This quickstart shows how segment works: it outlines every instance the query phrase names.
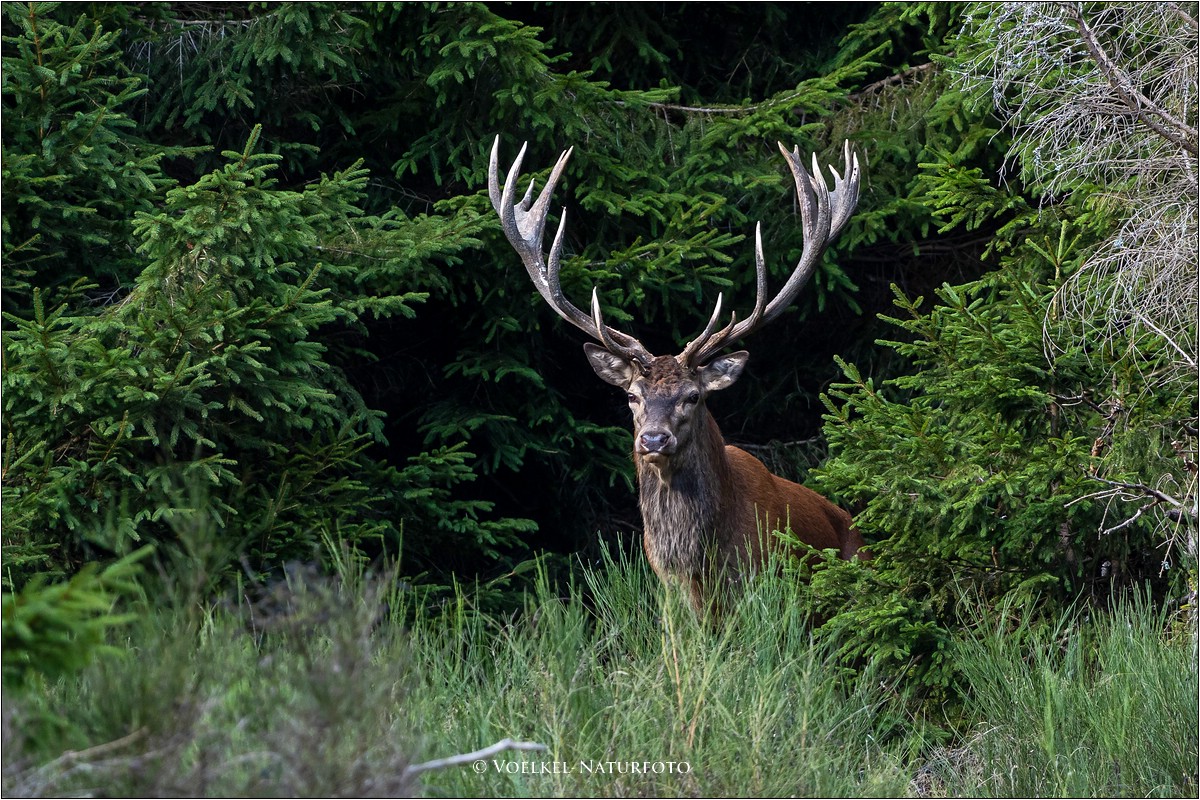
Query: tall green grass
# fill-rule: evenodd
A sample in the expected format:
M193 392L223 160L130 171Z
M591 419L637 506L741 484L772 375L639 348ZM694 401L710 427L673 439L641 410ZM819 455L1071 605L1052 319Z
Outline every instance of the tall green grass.
M493 795L578 796L708 795L825 796L901 794L908 781L902 748L886 743L895 728L888 695L880 694L870 680L848 681L826 648L812 644L808 622L788 596L793 592L784 580L755 581L719 633L698 624L689 608L672 594L662 596L656 580L640 561L620 561L588 576L588 585L561 598L539 590L517 622L499 625L464 614L451 625L414 631L414 650L441 657L424 659L409 701L416 718L441 721L437 733L427 732L424 756L455 747L471 749L508 737L544 743L549 754L525 757L535 772L520 772L518 754L487 761L478 773L468 769L431 774L425 779L434 793L467 796Z
M951 792L1000 797L1195 797L1200 789L1197 783L1200 688L1197 678L1197 641L1195 630L1171 629L1168 617L1136 593L1114 612L1083 622L1072 614L1055 626L1034 626L1025 618L1012 631L999 624L958 645L958 663L971 690L967 714L978 722L967 739L975 763L949 781Z
M909 794L1061 796L1196 794L1195 636L1164 637L1163 617L1136 603L1091 623L1070 618L1054 629L996 627L960 644L958 655L973 690L962 734L955 742L934 741L897 688L865 666L854 676L812 634L792 584L776 577L755 578L718 630L698 624L684 602L662 589L641 558L617 556L572 585L555 591L541 575L522 613L501 620L477 613L466 590L436 616L410 614L409 596L385 576L372 577L347 567L336 581L299 570L248 600L208 608L189 601L172 611L145 611L116 656L99 659L76 675L4 696L4 795L243 796L649 796L653 795L898 796ZM484 748L504 739L540 743L545 752L507 750L461 766L413 770L420 762Z

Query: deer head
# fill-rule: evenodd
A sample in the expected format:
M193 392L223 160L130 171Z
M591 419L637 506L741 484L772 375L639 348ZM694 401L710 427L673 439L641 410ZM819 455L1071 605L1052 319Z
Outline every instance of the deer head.
M677 355L654 357L638 339L609 327L602 318L597 290L593 288L590 314L580 310L564 297L559 280L566 213L564 208L548 256L543 253L544 230L551 197L573 150L563 152L535 202L532 180L520 202L514 202L520 169L527 147L523 145L501 188L498 167L499 135L491 151L488 179L490 200L500 218L505 235L520 256L533 283L547 304L560 316L599 342L584 344L587 357L599 377L626 392L634 420L635 455L639 463L662 467L687 448L698 430L704 430L706 396L735 383L749 358L746 350L718 356L721 350L779 317L808 280L824 250L845 226L858 201L860 166L847 141L844 146L845 178L830 167L835 187L829 189L814 154L812 174L802 164L798 148L789 151L779 143L794 178L804 236L802 256L778 294L768 302L760 223L755 229L756 301L750 316L740 322L734 313L728 324L718 330L723 297L720 293L706 328Z

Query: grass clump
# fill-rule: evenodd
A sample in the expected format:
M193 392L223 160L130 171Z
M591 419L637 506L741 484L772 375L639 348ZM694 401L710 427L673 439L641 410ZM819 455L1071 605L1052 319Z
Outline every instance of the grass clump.
M549 754L503 756L472 770L444 771L425 778L436 795L631 796L711 795L824 796L901 794L907 782L889 699L868 679L850 681L823 646L815 644L788 582L767 578L753 583L719 632L698 624L687 605L662 591L643 563L617 559L563 599L539 590L522 617L505 625L465 616L452 626L415 631L414 651L445 654L437 663L424 662L420 686L408 694L416 718L440 721L435 738L476 747L507 737L546 743ZM465 641L474 642L463 659L458 646Z
M752 580L719 629L699 624L681 599L662 589L641 558L617 555L558 592L541 575L520 613L500 619L477 612L466 590L437 614L413 614L412 597L387 574L373 577L349 570L338 581L298 568L251 599L207 607L191 602L144 612L105 653L71 676L38 676L4 697L4 795L241 796L996 796L1179 796L1197 791L1196 636L1171 630L1164 615L1140 600L1088 620L1076 614L1050 626L1001 614L952 648L969 690L958 734L923 723L921 710L872 666L839 664L833 646L814 639L794 582L767 575ZM546 746L544 751L506 749L441 768L425 768L429 761L485 748L506 739Z
M1197 795L1200 754L1197 702L1199 691L1195 632L1171 631L1167 615L1136 594L1109 614L1101 613L1085 621L1072 614L1055 625L1034 625L1025 617L1010 631L1001 622L958 644L957 662L971 690L967 711L976 728L966 737L970 758L957 760L966 769L950 770L946 784L950 794L1004 797L1056 796L1163 797Z

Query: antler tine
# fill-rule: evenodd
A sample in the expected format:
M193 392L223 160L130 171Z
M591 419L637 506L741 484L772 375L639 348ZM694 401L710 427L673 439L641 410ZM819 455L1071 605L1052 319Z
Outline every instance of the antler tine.
M798 146L789 152L781 142L777 144L787 161L795 182L804 238L802 256L780 292L766 304L766 273L761 240L761 224L757 226L755 247L757 284L755 308L750 317L738 324L733 321L722 330L710 335L707 331L685 349L692 365L704 363L730 342L743 337L778 317L809 279L821 254L850 218L857 203L861 173L857 157L847 140L844 146L845 178L831 167L835 189L829 190L815 153L811 175L802 165Z
M744 334L738 331L751 331L759 324L767 304L766 275L765 259L763 254L760 222L756 224L755 235L756 291L756 303L750 316L738 326L736 311L732 314L729 324L715 334L711 332L719 312L722 296L718 294L717 309L709 323L700 336L690 342L678 359L684 364L690 367L704 363L723 348L727 342Z
M790 154L780 145L792 171L799 201L804 242L801 257L789 279L769 305L764 316L764 322L772 320L788 305L810 277L820 255L825 249L829 240L831 213L829 192L815 154L812 159L813 173L808 173L801 163L798 146Z
M612 352L647 363L654 358L636 338L604 326L598 311L598 299L593 291L593 315L586 314L568 300L562 290L559 277L567 210L562 211L547 261L542 251L546 221L553 192L573 151L571 147L561 154L536 200L532 200L535 187L532 179L520 202L514 202L521 166L528 144L523 144L507 175L503 189L499 183L499 152L500 138L498 134L494 142L489 161L488 180L489 198L500 219L506 237L520 257L535 287L546 302L559 316L600 341Z
M611 352L622 356L627 359L635 360L645 366L653 359L638 340L609 327L603 322L597 288L593 287L591 308L594 328L600 341ZM619 343L618 338L626 344Z
M828 168L834 178L834 188L829 194L833 216L828 240L835 239L852 215L858 201L861 175L857 154L851 151L848 139L844 144L844 159L846 175L844 179L833 167Z
M678 362L686 366L690 366L697 351L710 339L718 322L723 301L723 293L719 293L714 310L706 326L701 334L690 342L677 357Z
M536 203L531 202L536 183L532 180L520 202L514 203L520 170L528 144L523 144L509 171L502 192L498 181L498 152L500 140L498 135L491 151L488 178L490 199L500 218L504 233L520 257L536 287L556 311L574 324L586 323L588 318L581 312L572 316L569 302L564 306L553 302L550 281L554 278L549 273L557 264L561 251L562 236L565 230L565 213L561 219L550 254L550 268L544 263L541 251L547 212L552 193L571 153L570 148L562 154Z

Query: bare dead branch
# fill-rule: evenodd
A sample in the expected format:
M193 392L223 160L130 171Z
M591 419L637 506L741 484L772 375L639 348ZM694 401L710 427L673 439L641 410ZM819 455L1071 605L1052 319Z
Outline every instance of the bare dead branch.
M135 742L144 736L148 730L143 727L115 740L97 745L78 751L68 750L53 760L44 765L41 769L49 771L61 767L68 767L76 763L88 761L99 756L105 755Z
M770 99L763 102L750 105L726 106L722 105L706 106L693 106L656 102L644 103L645 107L657 110L677 113L738 116L752 114L769 107L786 103L801 94L794 93L775 99ZM936 71L937 65L932 62L919 64L870 84L847 96L848 101L855 102L891 86L902 85L914 79ZM617 101L617 105L622 106L627 105L622 101Z
M1196 140L1200 137L1196 130L1161 107L1139 91L1130 76L1115 63L1100 43L1096 33L1088 24L1083 15L1081 6L1077 3L1060 3L1079 31L1082 40L1111 86L1134 114L1144 123L1162 137L1184 148L1195 156L1198 152ZM1151 115L1158 117L1177 130L1172 130L1153 119Z
M1175 14L1185 21L1189 26L1195 30L1200 31L1200 24L1195 17L1191 16L1176 3L1169 3L1168 5Z
M822 441L823 437L818 436L798 440L784 441L775 441L765 444L737 443L737 447L748 452L755 453L772 453L780 449L788 449L800 447L806 447Z
M1132 516L1113 526L1101 530L1100 535L1105 536L1111 534L1131 525L1137 521L1145 512L1157 504L1157 500L1140 506Z
M1185 509L1184 502L1144 484L1109 480L1095 475L1088 475L1090 479L1133 493L1137 496L1141 496L1153 498L1157 502L1165 503L1177 508Z
M919 64L870 84L850 95L850 99L856 99L895 85L901 85L914 78L936 70L936 64L932 62Z
M546 745L533 742L516 741L510 738L505 738L488 747L471 752L428 761L408 766L404 771L405 775L412 775L431 770L468 764L493 756L508 750L545 752L549 749Z
M1056 2L1003 2L975 5L966 25L980 44L964 53L956 80L969 91L987 90L1015 135L1011 157L1032 189L1050 197L1072 193L1082 186L1105 186L1089 196L1113 221L1112 231L1062 285L1043 324L1047 358L1074 343L1095 352L1105 348L1143 372L1148 385L1176 384L1180 390L1193 391L1199 362L1196 319L1200 317L1200 275L1195 266L1195 243L1200 233L1200 197L1196 193L1200 55L1200 31L1189 3L1082 4ZM1146 367L1137 360L1147 352L1162 352L1157 363Z

